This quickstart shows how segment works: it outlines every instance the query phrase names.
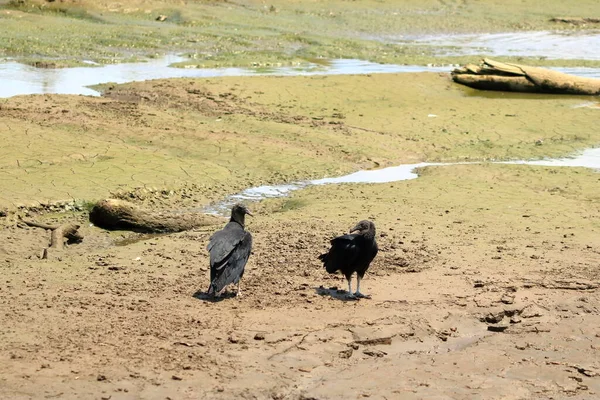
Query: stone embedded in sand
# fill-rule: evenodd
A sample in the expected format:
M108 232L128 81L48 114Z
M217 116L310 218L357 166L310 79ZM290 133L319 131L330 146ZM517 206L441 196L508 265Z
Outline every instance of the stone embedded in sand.
M339 352L339 354L340 358L347 359L351 357L353 353L353 349L351 348L344 350Z
M515 295L511 294L504 294L501 299L501 302L505 304L512 304L514 303Z
M488 325L487 329L488 331L497 332L502 332L506 330L509 326L510 325L500 324L496 324L492 325Z
M505 315L505 314L504 310L498 310L500 311L493 312L489 312L484 318L485 322L494 324L498 323L504 319Z
M366 355L373 357L383 357L388 354L384 351L371 349L362 350L364 351L362 352Z
M544 315L544 310L540 307L534 304L531 304L522 309L520 316L523 318L528 318L539 317Z

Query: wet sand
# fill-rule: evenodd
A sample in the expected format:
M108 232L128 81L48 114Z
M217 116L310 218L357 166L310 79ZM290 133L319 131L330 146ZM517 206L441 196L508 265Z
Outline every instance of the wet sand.
M294 77L241 77L163 80L107 86L102 97L51 95L19 96L3 100L0 109L0 305L0 397L14 399L340 399L593 399L600 393L600 304L598 272L600 256L600 173L589 168L498 164L489 161L561 157L599 144L598 109L590 98L478 92L453 84L446 73ZM154 211L195 212L246 188L328 177L407 163L483 161L484 163L420 168L418 179L374 184L316 185L251 205L255 217L247 222L255 243L242 283L243 297L208 300L208 238L222 223L172 235L145 236L129 232L108 232L88 224L87 211L96 200L117 196ZM328 247L328 240L348 230L361 218L375 221L380 251L360 288L373 298L346 302L343 277L327 275L316 257ZM18 218L53 224L77 222L85 240L41 258L51 235L45 229L26 227ZM428 23L454 11L458 16L448 28L467 28L480 11L460 2L442 2L426 6L427 16L413 26L420 33ZM547 23L545 15L523 22L521 1L503 15L506 5L487 2L493 20L502 19L505 26ZM316 5L306 6L320 18L332 18ZM552 2L543 12L561 11L563 2ZM28 14L22 26L49 15ZM591 14L595 6L582 3L580 12Z
M207 239L221 224L183 233L149 238L128 232L107 232L88 225L85 212L72 210L114 193L151 209L179 211L202 207L247 187L338 175L362 168L378 168L403 162L527 157L569 153L595 142L596 109L575 107L581 98L519 95L482 97L453 85L447 76L434 74L290 78L226 78L199 82L190 80L158 81L117 86L98 99L73 96L32 96L9 99L3 106L4 141L25 155L16 166L6 162L3 196L7 210L0 239L0 268L4 277L0 300L7 310L2 314L0 392L5 398L271 398L275 399L396 398L591 398L598 392L598 268L600 234L597 187L599 175L591 169L498 164L434 166L419 170L420 178L404 182L313 186L286 197L256 203L248 227L255 237L255 247L242 284L244 296L211 303L202 295L208 286ZM343 301L344 278L327 275L316 258L332 238L366 217L375 221L381 250L361 287L372 300ZM41 260L50 234L42 229L22 227L16 215L44 222L79 221L85 241ZM50 205L66 193L82 201ZM15 204L34 200L38 206L18 209ZM17 131L26 141L11 140Z

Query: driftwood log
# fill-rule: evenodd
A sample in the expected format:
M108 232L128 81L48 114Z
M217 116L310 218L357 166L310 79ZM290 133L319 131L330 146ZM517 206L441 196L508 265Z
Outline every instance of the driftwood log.
M79 243L83 240L83 236L77 230L81 227L76 224L48 225L49 224L38 223L33 221L21 220L26 226L36 227L51 231L50 244L49 248L44 248L42 256L42 259L47 259L48 255L49 249L55 249L60 250L64 249L65 238L68 244Z
M470 64L455 69L452 73L452 79L456 82L476 89L501 91L584 95L600 95L600 79L587 78L570 75L542 68L509 63L504 63L488 59L483 59L480 65Z
M167 233L184 231L192 229L197 227L210 225L222 222L220 217L213 216L196 213L179 214L160 212L152 212L142 209L134 204L123 200L113 199L107 199L96 203L89 215L89 220L95 225L104 229L111 230L128 230L141 233Z

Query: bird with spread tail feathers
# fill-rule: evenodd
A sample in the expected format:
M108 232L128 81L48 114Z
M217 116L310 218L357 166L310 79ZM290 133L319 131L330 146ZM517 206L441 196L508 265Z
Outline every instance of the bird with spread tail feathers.
M363 298L370 298L370 296L360 293L360 282L378 252L378 248L375 239L375 226L373 222L366 220L362 220L348 234L337 237L331 240L331 247L328 252L320 255L319 258L323 263L328 273L334 273L339 270L344 274L348 282L348 292L347 297L352 299ZM355 293L352 292L351 278L355 271L357 274L357 289Z
M207 249L210 254L210 285L208 291L208 295L213 295L220 296L225 287L232 283L237 285L237 291L236 296L241 296L240 281L244 273L245 266L249 258L252 247L252 237L250 233L245 230L245 215L253 216L244 205L237 204L232 207L230 220L222 230L218 231L211 236Z

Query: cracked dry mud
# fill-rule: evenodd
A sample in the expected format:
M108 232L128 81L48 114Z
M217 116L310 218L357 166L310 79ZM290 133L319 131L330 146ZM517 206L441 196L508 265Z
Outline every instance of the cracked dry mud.
M242 283L243 297L210 302L202 296L208 285L207 239L222 223L170 235L140 236L127 232L109 233L89 225L85 212L11 208L0 215L0 397L17 399L70 398L111 399L337 399L341 398L406 399L440 398L499 399L595 398L600 392L600 334L598 173L588 169L482 164L425 168L417 180L373 185L314 186L293 193L292 197L251 204L255 217L247 220L255 245ZM466 95L441 75L416 74L373 77L349 77L156 81L117 87L100 100L73 96L34 96L10 99L3 103L0 130L6 146L0 151L22 153L29 164L20 166L3 156L2 205L62 199L66 192L87 200L121 191L121 196L156 211L189 211L248 186L347 172L361 167L419 160L420 154L443 160L467 154L476 158L562 154L597 142L596 110L571 108L581 100L568 97L492 99ZM360 288L373 298L347 302L336 290L346 287L343 277L327 275L316 257L328 247L328 241L366 217L376 222L380 251ZM50 234L39 228L19 226L14 212L46 224L78 223L85 240L41 259ZM346 104L349 93L360 98L360 105ZM79 139L89 145L78 157ZM546 135L543 147L534 145L539 135ZM98 182L85 179L96 168ZM250 144L250 152L232 139ZM333 112L345 115L342 125ZM476 132L477 140L463 132ZM384 88L387 98L377 97Z

